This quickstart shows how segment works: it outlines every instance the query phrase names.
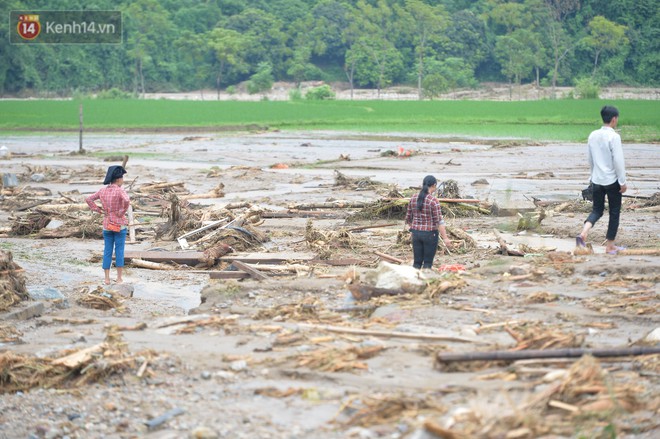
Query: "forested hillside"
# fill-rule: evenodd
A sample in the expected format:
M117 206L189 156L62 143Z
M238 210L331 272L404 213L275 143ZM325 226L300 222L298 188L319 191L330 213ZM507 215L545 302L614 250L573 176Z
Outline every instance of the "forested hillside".
M313 80L346 82L352 87L382 88L393 84L407 84L417 88L421 97L430 97L448 90L475 86L484 80L547 85L573 85L582 80L597 84L660 85L660 10L657 0L473 0L143 0L131 1L97 0L57 0L34 0L28 1L4 0L6 9L0 24L4 40L0 47L0 95L5 96L66 96L76 93L94 93L113 89L137 95L146 92L168 91L172 92L209 88L224 90L248 79L248 90L257 93L277 80L298 82ZM8 21L10 11L56 10L120 10L123 16L122 44L9 44L9 35L17 25Z

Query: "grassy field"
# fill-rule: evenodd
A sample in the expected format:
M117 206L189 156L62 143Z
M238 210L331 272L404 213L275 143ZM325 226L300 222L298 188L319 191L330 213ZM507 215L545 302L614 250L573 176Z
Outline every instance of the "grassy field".
M73 101L37 100L0 100L0 130L7 132L20 131L79 130L79 104L83 104L85 129L100 131L143 129L162 130L180 128L210 129L243 129L253 126L284 130L334 130L387 133L404 132L480 137L519 138L539 140L584 141L591 130L600 126L599 109L606 104L616 105L621 112L620 127L623 140L629 142L660 142L660 102L647 100L604 101L600 100L554 100L507 102L477 101L330 101L316 102L306 101L268 102L151 100L95 100Z

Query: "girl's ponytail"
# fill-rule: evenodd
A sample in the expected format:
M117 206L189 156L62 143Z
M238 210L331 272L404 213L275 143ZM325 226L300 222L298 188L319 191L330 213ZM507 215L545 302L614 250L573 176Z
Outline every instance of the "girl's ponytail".
M423 205L425 199L429 192L429 187L433 186L437 184L437 179L431 175L427 175L423 181L423 185L422 189L419 194L417 200L417 204L416 206L417 210L422 210Z

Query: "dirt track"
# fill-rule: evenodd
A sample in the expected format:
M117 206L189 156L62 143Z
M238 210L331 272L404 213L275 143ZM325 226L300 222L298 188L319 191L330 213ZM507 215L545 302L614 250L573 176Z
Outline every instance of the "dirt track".
M329 209L336 217L310 220L314 230L329 235L354 227L395 223L389 226L348 233L348 246L338 238L321 243L306 239L307 217L268 218L256 227L270 238L252 252L314 255L329 249L331 259L354 258L365 262L358 266L311 265L312 270L293 274L273 274L268 280L210 281L208 273L190 270L162 271L127 267L125 289L133 290L133 297L124 301L125 312L81 308L76 299L101 285L100 239L53 239L7 236L0 243L24 270L29 292L58 291L65 300L46 302L41 316L8 323L20 332L20 343L5 343L2 349L19 355L60 358L64 350L78 350L103 342L108 324L129 328L144 322L146 329L120 331L135 365L96 383L65 390L38 389L1 395L0 437L160 438L197 437L293 438L398 437L598 437L610 428L620 437L654 437L659 434L658 355L582 361L581 368L570 371L575 359L483 364L465 363L442 369L433 360L439 351L465 352L517 348L626 348L659 327L657 285L660 256L603 255L604 223L600 222L591 234L594 255L573 256L574 238L590 207L577 198L588 177L583 145L552 144L440 138L392 134L378 137L320 132L314 133L197 134L115 135L94 134L86 137L86 150L129 153L127 185L135 189L154 181L184 182L188 193L202 194L223 183L223 198L190 200L199 210L246 200L268 212L284 212L298 203L372 202L419 185L423 176L431 172L441 181L456 180L462 197L473 197L514 216L445 214L450 228L467 233L477 245L471 248L455 234L456 252L436 257L436 265L464 265L461 275L437 271L425 279L435 286L420 293L355 301L345 279L373 275L380 260L373 250L410 262L410 248L398 239L404 226L398 218L346 219L360 209ZM3 138L15 157L1 162L3 171L21 175L20 186L45 187L79 201L100 185L78 181L99 179L109 163L87 156L68 155L77 148L77 137L68 135ZM660 248L660 227L657 209L638 209L644 199L625 198L619 243L630 248ZM650 196L660 190L657 145L624 145L631 195ZM156 241L148 226L165 220L136 216L145 226L127 250L179 250L177 241ZM545 208L540 228L516 234L519 215L535 210L534 200ZM410 338L331 332L326 326L408 334ZM192 333L176 334L170 319L185 319L188 314L203 321L188 326ZM497 229L509 248L529 253L527 257L502 256L493 229ZM183 412L149 429L146 422L179 407ZM10 213L11 196L5 195L0 216L4 225L19 212ZM379 184L338 186L336 171L356 182ZM401 147L412 152L410 158L390 155ZM28 181L35 172L47 175L43 182Z

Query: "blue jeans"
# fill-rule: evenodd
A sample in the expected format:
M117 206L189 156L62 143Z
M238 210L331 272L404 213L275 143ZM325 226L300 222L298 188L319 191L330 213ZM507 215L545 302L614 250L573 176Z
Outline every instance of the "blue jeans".
M120 232L114 232L106 230L103 230L104 244L104 250L102 266L104 270L110 269L112 262L113 248L115 255L115 267L124 267L124 251L127 233L127 229L123 228Z
M432 266L437 249L439 240L439 230L429 231L411 230L412 236L413 258L414 256L413 268L431 268Z
M606 239L614 241L616 237L618 229L622 202L622 194L619 192L621 187L618 181L606 186L593 184L593 207L591 212L586 221L594 225L602 216L604 212L606 195L609 205L609 221L606 235Z

